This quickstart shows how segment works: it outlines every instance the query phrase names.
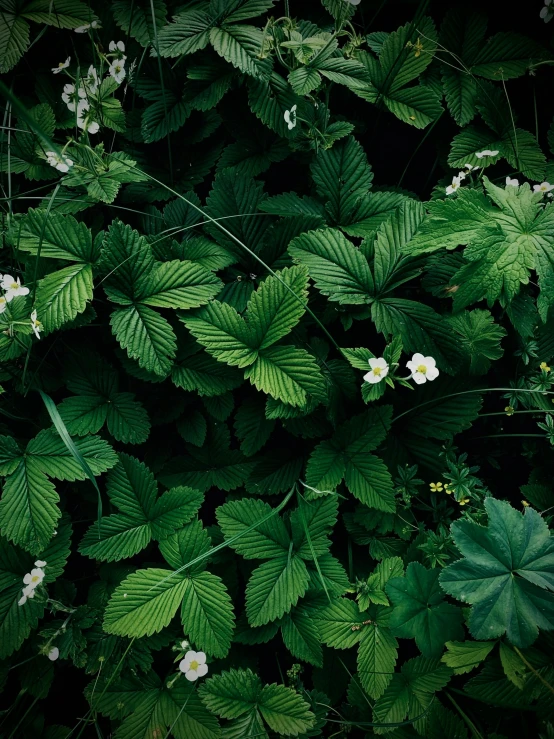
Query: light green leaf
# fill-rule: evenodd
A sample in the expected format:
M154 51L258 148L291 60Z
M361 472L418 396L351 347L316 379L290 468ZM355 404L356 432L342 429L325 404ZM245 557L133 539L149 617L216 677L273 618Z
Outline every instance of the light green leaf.
M126 350L130 358L136 359L141 367L160 376L165 376L170 372L176 351L176 340L173 330L167 320L148 307L138 304L118 309L113 312L110 321L115 336L122 348Z
M184 594L181 611L181 617L184 630L194 643L196 647L216 657L225 657L229 651L234 625L233 605L226 588L221 579L212 573L205 571L193 575L187 582L188 584Z
M308 583L308 573L303 560L294 555L289 559L287 555L282 555L261 564L252 574L246 589L246 611L249 623L254 627L261 626L282 616L289 611L305 593Z
M226 539L243 534L231 546L240 554L247 559L273 559L289 552L290 538L283 522L278 515L274 515L268 520L260 524L248 532L247 530L262 518L270 515L273 509L264 501L257 499L245 499L238 501L231 501L219 507L216 512L217 520Z
M49 274L38 283L36 295L36 307L38 318L43 324L45 332L49 332L59 329L63 324L75 319L78 314L83 312L93 297L92 267L88 264L78 263Z
M483 641L479 642L471 641L458 642L452 641L447 641L446 646L447 650L440 660L454 671L454 674L464 674L469 672L483 662L495 646L496 641Z

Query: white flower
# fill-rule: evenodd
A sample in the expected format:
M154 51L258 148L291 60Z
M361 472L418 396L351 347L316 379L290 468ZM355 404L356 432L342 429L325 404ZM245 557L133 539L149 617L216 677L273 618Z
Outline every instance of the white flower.
M541 184L532 186L535 193L540 192L547 193L554 189L554 186L547 182L542 182Z
M123 41L117 41L119 42L111 41L110 40L109 47L109 51L112 52L125 52L125 45Z
M180 645L182 649L187 649L190 645L189 641L185 639L185 640L182 641Z
M49 660L54 661L58 659L59 655L59 649L56 647L52 647L47 655Z
M461 182L461 178L457 176L455 176L452 180L452 184L446 187L446 194L449 195L455 192L460 186Z
M291 107L291 109L284 112L284 119L288 126L288 130L292 130L296 125L297 120L296 111L297 107L296 104Z
M457 178L460 182L465 179L467 175L466 172L462 171L460 171L457 176Z
M29 585L22 589L22 595L18 602L18 606L24 605L27 599L33 599L35 594L35 589L33 585Z
M371 369L368 373L364 375L363 379L370 384L376 384L385 378L388 374L389 370L389 366L385 359L381 357L382 358L370 358L368 361Z
M57 67L51 69L54 74L59 74L62 70L68 68L70 64L71 58L72 57L68 57L65 61L66 62L60 62Z
M101 24L97 21L93 21L93 22L89 24L85 24L74 29L75 33L86 33L88 30L101 28Z
M119 84L122 82L126 74L124 64L124 60L116 60L109 66L109 73L115 80Z
M476 151L475 156L480 159L486 156L496 156L500 153L499 152L498 150L490 150L486 149L478 153Z
M47 564L47 562L46 561L38 560L34 562L35 567L39 567L42 568L46 566Z
M86 76L81 79L80 83L85 93L89 95L93 95L97 92L99 84L100 83L97 70L95 69L93 65L90 65ZM83 97L86 95L81 95L79 96Z
M468 170L468 172L470 172L475 169L479 169L479 166L477 165L473 165L469 163L464 164L464 168Z
M73 165L73 161L67 157L63 155L59 155L52 151L46 151L47 163L54 167L58 170L64 173L68 172L69 168Z
M76 108L76 99L81 98L81 99L86 97L86 91L81 87L76 91L75 85L71 84L65 84L63 90L62 99L67 105L70 111L74 112Z
M33 331L38 340L40 338L40 333L43 329L43 325L37 318L37 311L33 310L31 314L31 323Z
M517 187L519 186L519 180L515 178L510 178L508 175L506 178L506 186L510 186Z
M5 296L0 296L0 314L4 312L6 310L7 306L7 302L8 302Z
M26 574L23 579L24 584L32 586L33 589L40 585L44 579L45 573L42 568L35 568L31 570L31 572Z
M206 656L204 652L188 651L184 658L179 664L179 668L185 675L186 679L192 682L207 674L208 670L208 666L206 664Z
M86 114L89 110L90 106L87 101L80 101L77 107L77 126L82 129L89 133L94 134L98 132L99 128L99 124L96 122L90 120Z
M547 24L554 16L554 7L551 8L552 0L544 0L546 6L542 8L540 12L540 16Z
M15 279L10 275L6 274L2 276L1 288L6 291L4 297L7 302L9 302L15 297L29 295L29 288L21 286L20 278Z
M407 362L407 367L412 373L411 377L415 382L417 384L423 384L427 381L432 381L438 377L439 371L436 367L436 363L434 358L429 356L427 358L420 353L415 353L412 358L412 360Z

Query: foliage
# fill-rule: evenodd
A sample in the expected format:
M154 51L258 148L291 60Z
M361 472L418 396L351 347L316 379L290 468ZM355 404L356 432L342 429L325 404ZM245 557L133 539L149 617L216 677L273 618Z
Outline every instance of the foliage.
M384 3L379 0L315 0L299 4L267 0L116 0L111 4L73 0L0 0L0 196L0 693L0 739L107 737L118 739L221 739L368 736L505 739L554 735L554 539L552 535L554 414L554 132L551 81L550 7L495 10L487 21L478 4Z

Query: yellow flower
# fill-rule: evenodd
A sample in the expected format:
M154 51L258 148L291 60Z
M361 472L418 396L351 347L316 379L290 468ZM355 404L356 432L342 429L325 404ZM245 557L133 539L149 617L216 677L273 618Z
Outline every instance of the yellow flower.
M527 500L523 500L521 501L524 507L529 507L530 505L530 504Z
M461 506L466 505L471 500L468 498L464 498L459 501L458 501Z
M512 416L514 413L515 412L513 407L510 405L509 405L505 407L504 410L508 416Z
M449 483L447 484L446 484L444 489L445 493L449 494L449 495L453 493L452 487L450 483Z
M548 373L550 372L551 368L543 361L540 365L540 369Z
M435 483L430 483L430 488L432 492L441 492L443 489L443 484L442 482L439 482Z

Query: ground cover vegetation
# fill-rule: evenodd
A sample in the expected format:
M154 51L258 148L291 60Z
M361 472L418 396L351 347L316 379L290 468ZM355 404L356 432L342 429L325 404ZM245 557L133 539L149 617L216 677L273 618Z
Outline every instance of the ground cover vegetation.
M113 0L0 0L0 477L0 738L5 739L169 739L363 737L485 739L554 738L554 488L554 118L550 0L511 10L499 4L356 0Z

